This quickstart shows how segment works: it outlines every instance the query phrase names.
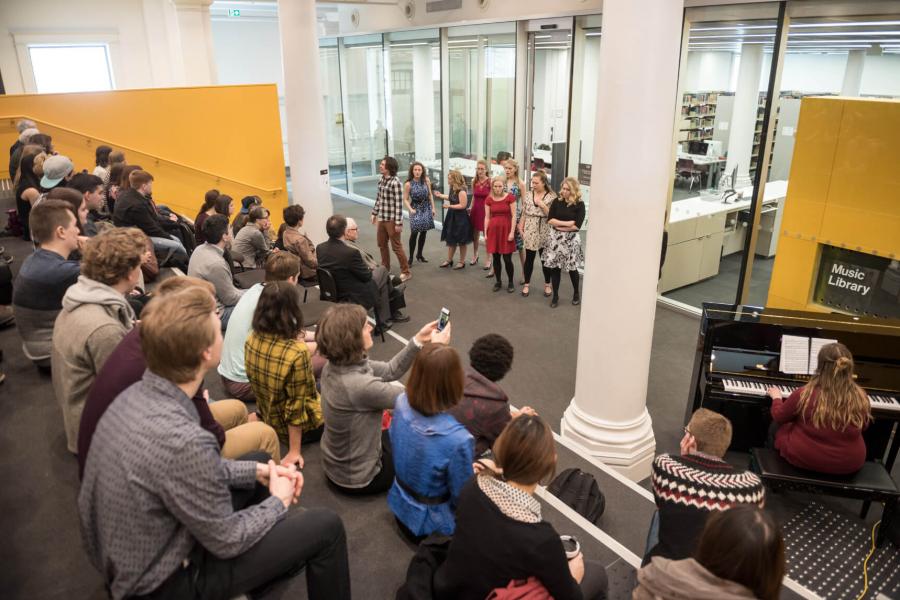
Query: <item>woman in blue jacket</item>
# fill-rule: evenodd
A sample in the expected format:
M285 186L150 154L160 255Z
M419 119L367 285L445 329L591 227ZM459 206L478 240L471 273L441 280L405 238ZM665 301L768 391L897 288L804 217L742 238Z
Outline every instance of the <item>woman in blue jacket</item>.
M464 374L458 353L452 348L442 344L428 343L420 351L413 364L405 392L397 398L390 431L395 467L395 479L388 495L388 503L398 522L401 532L411 540L417 541L433 533L452 535L455 529L455 510L460 491L473 474L474 439L464 426L446 411L456 405L463 395Z

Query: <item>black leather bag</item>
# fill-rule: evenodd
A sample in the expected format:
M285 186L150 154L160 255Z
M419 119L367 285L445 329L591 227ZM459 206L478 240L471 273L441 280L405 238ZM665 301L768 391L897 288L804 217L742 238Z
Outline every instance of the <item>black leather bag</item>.
M605 509L605 498L596 480L592 475L577 468L573 468L565 470L557 476L549 486L548 491L595 525L598 523Z

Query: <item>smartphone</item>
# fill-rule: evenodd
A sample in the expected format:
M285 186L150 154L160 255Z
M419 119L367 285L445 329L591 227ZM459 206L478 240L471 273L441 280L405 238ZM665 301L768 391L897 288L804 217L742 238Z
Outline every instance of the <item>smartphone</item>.
M442 307L438 321L437 328L438 331L442 331L446 326L449 322L450 318L450 311L447 307Z

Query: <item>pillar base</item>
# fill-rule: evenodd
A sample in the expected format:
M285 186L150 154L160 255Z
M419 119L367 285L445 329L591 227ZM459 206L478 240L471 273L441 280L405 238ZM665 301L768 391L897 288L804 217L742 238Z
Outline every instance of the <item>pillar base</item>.
M645 407L638 418L630 422L614 422L591 416L581 410L573 399L561 420L561 432L562 436L579 444L593 457L614 468L633 481L643 480L650 475L652 462L655 455L655 440L652 428L652 421Z

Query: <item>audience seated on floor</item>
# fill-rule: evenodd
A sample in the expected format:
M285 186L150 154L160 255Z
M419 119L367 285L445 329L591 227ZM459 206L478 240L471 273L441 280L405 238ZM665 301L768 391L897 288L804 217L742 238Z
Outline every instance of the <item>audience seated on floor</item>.
M205 597L232 598L285 576L292 576L305 566L309 598L316 600L341 600L351 598L345 533L340 518L328 509L288 510L299 499L304 477L295 469L262 462L222 459L215 437L201 427L192 397L200 390L205 373L218 362L223 339L214 299L206 290L193 287L151 301L141 321L141 345L148 368L141 380L118 396L97 424L86 461L78 502L82 533L89 559L105 578L113 600L136 596L156 599Z
M207 241L202 245L195 249L188 265L188 275L208 281L214 285L217 302L220 308L223 331L226 330L231 314L244 292L235 286L231 270L225 256L225 251L230 239L227 217L220 215L214 215L207 218L203 225L203 234Z
M68 182L74 174L74 166L71 159L63 155L49 153L42 165L42 169L43 175L40 182L42 192L46 193L58 187L66 187Z
M427 324L388 362L371 360L366 356L373 345L371 324L363 307L351 304L336 304L328 309L320 320L316 332L320 352L328 361L322 371L321 384L323 413L327 424L321 442L322 464L327 479L339 491L353 495L375 494L387 491L395 480L390 438L386 429L382 432L382 412L393 408L402 388L394 385L409 369L421 348L426 342L448 343L450 334L449 324L442 332L436 332L436 322Z
M67 203L57 200L44 200L30 211L30 226L32 239L40 246L25 259L14 282L13 307L19 334L22 340L24 354L41 367L50 367L53 326L62 306L62 300L68 288L77 281L80 273L80 262L67 258L79 248L79 233L76 218Z
M312 367L311 352L304 341L303 318L301 308L302 298L297 284L286 281L266 282L252 318L252 331L245 343L245 366L260 417L277 432L281 441L289 446L288 453L280 460L283 466L299 464L300 469L305 467L300 445L317 441L321 438L323 427L322 407Z
M377 333L390 328L394 321L401 322L409 321L409 317L401 313L400 309L406 305L403 296L404 285L395 289L390 280L390 274L384 266L366 260L367 253L356 244L358 229L357 225L341 215L332 215L326 222L326 229L329 239L317 246L316 250L319 266L329 272L335 281L338 301L356 303L367 309L374 309Z
M67 203L71 211L76 215L79 231L79 235L84 236L83 228L86 222L88 212L84 202L83 195L73 188L67 187L56 187L46 194L42 196L41 201L45 199L59 200ZM80 256L80 250L69 256L73 258ZM87 239L81 239L82 243Z
M534 496L537 485L548 482L554 474L557 458L552 430L546 422L536 415L524 415L511 421L497 439L493 447L495 459L476 464L480 472L462 488L456 515L456 529L446 559L434 576L435 599L480 600L488 597L493 590L505 588L512 581L529 580L557 600L582 598L591 599L605 598L608 585L605 570L601 563L585 559L580 552L569 560L560 537L551 524L542 520L540 503Z
M188 253L180 239L166 230L165 220L175 222L178 218L172 213L168 219L160 215L157 211L151 197L152 193L153 176L147 172L139 169L131 171L128 175L129 188L119 190L113 215L113 223L119 227L138 227L152 240L156 252L165 259L172 258L179 267L188 262Z
M475 440L475 455L481 456L491 449L494 442L510 421L521 414L537 414L529 407L524 407L520 410L511 409L508 397L498 383L509 371L512 365L514 351L512 346L506 338L498 334L488 334L477 339L469 349L470 367L466 369L466 377L463 397L459 403L448 411L453 416L469 430Z
M242 207L232 223L232 232L233 236L237 235L247 222L249 217L249 211L254 207L261 206L262 202L258 196L246 196L241 200Z
M784 459L796 467L823 473L841 475L855 473L864 465L867 452L862 432L872 420L870 402L864 390L853 381L854 361L849 349L841 343L832 343L823 346L818 353L816 374L805 386L796 390L787 398L783 398L779 390L773 387L767 391L773 400L771 410L773 425L776 429L774 445Z
M218 369L226 392L231 396L247 402L256 402L246 371L244 345L252 329L252 319L265 284L258 283L245 290L230 316L228 328L225 333L222 357ZM265 265L265 283L283 281L293 284L297 283L300 267L300 260L291 253L273 253L267 259ZM305 341L310 353L315 354L314 334L307 331ZM314 373L316 368L314 356Z
M85 219L82 223L82 234L89 237L97 236L97 222L100 218L103 205L103 180L98 176L85 173L78 173L72 177L69 183L69 187L82 195L83 201L83 206L86 211Z
M279 238L282 248L298 256L301 262L301 279L305 282L316 282L317 277L316 270L318 266L318 261L316 255L316 247L303 230L305 211L301 205L290 205L283 209L284 224L281 229Z
M121 341L99 371L87 397L81 419L78 437L79 476L82 477L93 434L100 419L116 398L131 385L140 381L147 367L141 346L140 322ZM238 400L230 399L209 402L207 390L200 387L191 399L198 415L200 426L214 435L223 457L234 459L254 451L263 451L276 461L280 461L280 446L275 430L260 421L250 421L245 403ZM154 297L163 298L186 289L195 287L205 291L214 297L214 289L210 283L193 277L170 277L161 283L154 292Z
M475 442L467 430L446 411L458 403L463 394L464 376L460 359L455 349L442 343L426 343L415 359L405 392L397 398L390 428L395 474L395 479L388 495L388 504L397 520L401 533L409 539L417 540L434 533L452 535L455 528L455 512L462 487L473 475L472 465Z
M723 459L731 441L733 427L727 418L706 408L696 410L687 426L682 439L680 456L662 454L653 461L651 478L657 510L648 537L645 564L655 555L675 560L687 558L693 555L700 535L709 515L738 504L746 504L763 507L765 499L764 487L758 476L750 471L735 468Z
M15 141L11 146L9 152L10 157L9 168L9 172L11 176L15 174L18 167L22 149L28 142L31 136L39 133L33 120L23 119L16 122L16 128L18 136Z
M249 210L247 223L235 236L233 243L234 250L243 257L242 266L249 268L261 267L264 263L266 258L273 250L267 233L271 227L269 216L269 210L260 205Z
M689 558L673 560L658 556L638 572L638 586L633 593L633 600L682 600L686 599L707 600L777 600L781 595L781 586L785 573L785 549L782 535L773 518L755 506L737 505L732 508L712 513L704 528L695 554Z
M133 327L136 315L126 298L141 278L140 269L146 246L146 236L135 228L117 228L90 239L84 246L81 274L76 283L69 287L62 301L62 308L55 322L52 337L51 373L55 396L62 409L68 451L78 454L78 434L83 408L90 389L99 371L122 339Z
M230 216L233 205L232 197L220 193L219 190L211 189L206 192L204 202L194 221L195 239L197 246L206 242L202 227L207 217L216 214L220 214L226 217Z

